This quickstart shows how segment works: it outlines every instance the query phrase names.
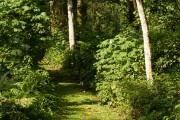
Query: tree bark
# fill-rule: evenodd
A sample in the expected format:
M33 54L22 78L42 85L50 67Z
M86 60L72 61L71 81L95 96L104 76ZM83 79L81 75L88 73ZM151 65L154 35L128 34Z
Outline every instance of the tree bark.
M137 7L141 23L143 35L144 43L144 50L145 58L145 62L146 76L148 81L152 84L153 82L152 72L151 57L150 42L149 37L149 33L147 24L145 15L143 7L142 2L141 0L136 0Z
M70 50L73 54L75 48L75 44L74 33L74 25L73 21L74 17L73 19L74 16L73 11L73 4L72 0L67 0L68 15L68 20L69 34L69 38Z

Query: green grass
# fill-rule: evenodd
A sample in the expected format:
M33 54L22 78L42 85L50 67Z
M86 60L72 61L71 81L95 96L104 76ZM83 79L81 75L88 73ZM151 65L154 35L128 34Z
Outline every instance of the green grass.
M75 83L58 82L56 88L56 94L63 99L61 110L56 113L57 114L59 114L59 119L64 120L120 120L120 117L118 113L118 109L112 108L108 107L110 106L103 105L105 106L100 105L98 101L98 97L92 93L88 91L82 89L83 87L82 85Z
M122 116L120 116L119 111L121 111L117 108L112 108L106 105L101 105L99 101L99 99L95 93L93 93L90 91L85 90L83 85L76 82L74 82L76 77L73 77L73 71L69 70L57 69L56 70L52 69L52 67L45 66L44 68L48 70L52 79L55 84L55 92L52 94L58 97L62 100L58 106L56 106L56 111L54 111L56 116L57 120L122 120Z

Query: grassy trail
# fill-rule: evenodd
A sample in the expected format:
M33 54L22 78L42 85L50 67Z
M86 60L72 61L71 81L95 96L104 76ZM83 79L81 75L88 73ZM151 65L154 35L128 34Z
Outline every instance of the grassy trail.
M62 99L62 103L58 106L57 105L58 109L55 113L59 115L58 116L57 120L122 120L122 115L120 118L119 113L117 108L110 108L109 106L103 105L103 106L99 104L97 96L91 92L84 89L83 90L83 85L76 83L75 83L68 79L72 79L70 78L72 77L67 75L71 72L65 71L56 71L58 72L50 71L53 72L52 76L50 77L54 77L54 80L56 80L55 85L55 92L54 94L58 97Z
M120 118L120 116L118 114L117 109L114 109L107 106L103 106L99 104L96 95L94 95L90 92L83 90L81 85L76 83L59 82L57 86L57 90L55 90L59 92L59 98L60 96L63 100L62 106L61 107L62 109L59 114L60 114L60 119L65 120L119 120Z

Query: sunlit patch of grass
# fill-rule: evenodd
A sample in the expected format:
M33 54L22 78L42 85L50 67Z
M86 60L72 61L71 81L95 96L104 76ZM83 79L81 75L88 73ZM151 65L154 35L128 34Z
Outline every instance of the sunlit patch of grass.
M123 118L124 118L120 112L120 109L116 108L112 108L107 105L101 105L99 101L100 99L96 94L89 91L85 89L84 88L83 84L77 82L76 77L71 69L64 69L60 68L56 70L52 69L54 67L50 65L45 65L41 67L45 68L48 71L53 82L55 82L55 89L53 94L58 97L62 100L56 110L54 115L56 116L57 120L123 120Z
M59 111L61 115L60 119L65 120L121 120L121 118L120 116L117 108L111 108L108 106L103 106L99 104L97 96L88 91L84 90L81 84L74 83L70 83L60 82L57 84L57 88L56 92L59 92L59 97L60 97L65 100L64 101L62 104L63 110L62 108L63 113L60 111Z

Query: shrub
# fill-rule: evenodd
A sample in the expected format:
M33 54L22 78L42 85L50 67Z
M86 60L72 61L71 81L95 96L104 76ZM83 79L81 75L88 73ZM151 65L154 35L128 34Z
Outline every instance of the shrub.
M0 31L0 87L0 119L8 120L31 119L51 119L53 115L51 103L56 101L56 97L48 95L48 91L51 91L52 87L49 83L50 78L49 77L48 72L42 69L38 69L37 64L39 60L41 60L44 55L45 49L49 46L48 42L50 33L49 25L48 8L48 1L40 0L33 1L25 0L0 0L0 25L2 29Z
M165 73L171 72L175 72L179 71L180 61L180 55L179 51L180 47L180 40L179 31L174 32L162 31L157 33L152 33L152 53L153 59L152 57L153 63L154 72L155 70L158 74L159 73L163 72L161 73L167 72Z
M166 60L162 63L167 62L167 65L164 69L163 67L164 64L157 62L155 64L159 63L158 69L159 71L157 75L154 74L154 82L153 86L150 86L145 79L145 74L143 58L143 47L138 37L135 36L138 35L131 32L126 34L125 33L118 35L114 38L103 41L99 46L99 50L97 51L96 58L97 62L94 64L97 69L96 78L96 89L98 92L102 102L102 104L108 104L111 106L119 108L120 114L124 115L124 119L131 119L150 120L175 119L179 119L179 91L180 87L179 81L180 83L179 71L175 69L173 72L165 73L161 72L166 68L170 70L167 66L171 67L177 68L178 64L178 59L171 59L175 62L173 62L165 56ZM175 47L168 52L167 55L174 56L178 55ZM154 53L161 53L160 50ZM158 46L155 50L159 49ZM155 60L159 59L157 55L157 59ZM160 43L159 46L164 47L160 45ZM163 69L159 69L162 67Z
M0 25L2 29L0 31L0 39L1 45L0 44L1 53L5 54L1 57L8 60L11 59L12 61L12 56L18 56L19 60L22 56L26 55L30 55L32 59L32 64L37 64L38 61L41 60L44 55L45 51L45 50L48 46L50 33L49 25L50 27L48 13L49 13L48 6L48 2L46 1L39 0L35 1L23 0L1 0L0 3L0 16L1 22L0 20Z
M60 67L63 67L67 65L63 65L68 62L70 61L66 61L66 59L68 56L69 52L69 48L67 40L67 36L63 33L61 32L63 31L54 31L52 34L52 43L50 43L51 45L52 46L47 49L44 57L42 63L49 64Z
M23 66L24 65L17 65L19 66L15 66L9 70L10 77L6 76L7 77L1 77L0 92L1 99L0 100L0 107L1 105L0 114L1 112L0 118L3 119L17 120L20 119L50 119L48 120L54 119L55 116L53 110L57 108L53 107L59 104L60 99L48 93L51 93L53 88L52 83L49 82L49 76L47 72L43 70L37 70L27 65Z
M127 80L136 79L140 77L138 76L143 74L141 73L144 73L143 50L142 44L137 36L132 32L124 35L121 34L116 36L115 38L106 40L101 43L100 42L99 49L96 55L97 62L95 64L97 71L96 80L97 78L97 89L102 97L104 98L102 100L105 102L112 101L110 102L115 102L117 98L117 93L112 92L117 90L117 84ZM136 36L136 38L132 38L131 36Z

